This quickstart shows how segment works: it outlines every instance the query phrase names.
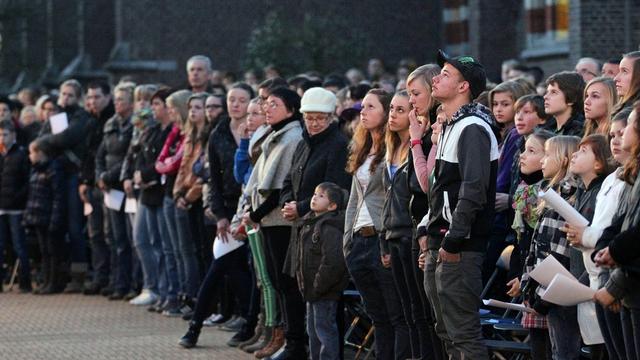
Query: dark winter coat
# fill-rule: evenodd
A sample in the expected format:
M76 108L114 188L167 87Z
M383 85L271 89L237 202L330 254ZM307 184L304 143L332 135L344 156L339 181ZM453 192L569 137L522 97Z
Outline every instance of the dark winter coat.
M337 123L333 123L322 132L310 137L306 130L303 130L303 139L298 144L294 153L290 170L284 181L283 188L280 195L280 201L281 207L285 202L296 201L297 212L301 218L310 212L310 202L317 185L323 182L332 182L344 189L348 189L351 179L345 170L348 153L348 141L346 137L340 130ZM299 241L297 238L298 232L294 229L291 236L284 272L293 276L295 273ZM299 221L293 225L299 227Z
M332 182L344 189L350 189L351 176L345 171L348 154L348 139L340 130L337 123L333 123L321 133L311 136L303 129L303 139L297 145L289 174L285 179L280 198L280 204L296 200L298 214L301 218L310 211L310 202L317 185L323 182Z
M169 125L162 129L160 122L146 128L141 135L137 144L130 146L126 156L134 159L130 167L123 172L124 178L129 179L133 179L135 171L140 171L143 183L150 186L141 189L140 194L140 200L142 204L149 206L161 206L163 202L164 190L161 184L160 174L155 170L155 163L164 145L166 139L173 126ZM135 153L136 156L130 155Z
M15 143L9 149L7 154L0 156L0 209L5 210L24 210L27 199L30 168L30 164L26 150L21 146Z
M36 120L30 124L22 127L18 129L18 143L27 148L32 141L36 139L39 135L43 125L40 121Z
M92 132L88 136L87 155L82 163L80 174L80 183L88 185L94 185L95 179L96 155L103 138L103 134L104 126L109 119L112 118L115 113L113 101L109 103L96 119L97 123Z
M123 191L123 186L120 177L122 165L128 149L133 132L133 127L130 117L124 118L116 114L115 116L108 120L103 129L103 139L97 152L96 161L96 181L102 180L108 188Z
M66 213L64 209L65 203L65 197L64 174L62 166L58 160L54 160L43 163L33 164L29 181L29 195L23 219L24 225L28 227L38 227L43 228L52 233L58 232L64 223L64 217Z
M43 127L41 133L41 139L44 143L44 147L53 149L51 156L55 156L64 155L60 160L67 173L78 173L82 168L84 161L88 155L89 139L88 134L92 134L98 126L97 120L90 116L88 112L76 105L72 105L62 109L67 113L68 121L68 128L57 134L52 134L50 123L46 122Z
M406 162L397 168L395 174L392 178L389 172L388 163L385 163L385 170L383 180L386 195L383 207L382 214L383 231L382 248L385 254L389 254L386 241L403 238L413 238L413 222L411 217L410 208L411 192L408 186L408 164Z
M326 213L316 217L314 213L310 213L303 218L303 224L299 233L300 244L298 256L298 265L296 272L299 288L305 300L311 302L321 300L339 300L343 291L346 287L349 279L343 255L342 244L344 221L344 213L335 211Z
M230 127L230 119L226 117L221 119L215 129L211 132L208 142L208 156L210 177L209 180L209 192L206 201L208 206L218 219L225 218L231 220L237 209L237 205L241 192L241 185L236 181L233 171L235 152L238 147Z
M566 122L562 128L557 129L557 122L554 117L550 118L543 126L543 128L552 132L557 135L561 135L574 136L582 137L584 133L584 115L580 113L577 113L572 115L570 119Z
M439 140L436 157L435 180L431 191L430 206L431 215L427 227L430 241L428 245L430 249L437 249L441 246L450 253L465 251L485 252L488 239L491 234L494 215L497 171L499 154L496 134L497 130L495 120L489 109L479 104L466 104L458 110L444 128ZM442 245L438 243L442 238Z

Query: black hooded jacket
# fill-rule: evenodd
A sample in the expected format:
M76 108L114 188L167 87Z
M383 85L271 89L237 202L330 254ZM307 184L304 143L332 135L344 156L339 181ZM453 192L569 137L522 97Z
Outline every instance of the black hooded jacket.
M486 251L486 243L491 234L494 214L497 171L499 154L497 136L498 131L495 120L489 109L481 104L470 103L462 106L445 126L439 140L436 157L435 180L431 191L429 220L427 226L427 232L430 236L429 249L437 249L441 246L448 252L473 251L482 252ZM442 238L442 245L438 242Z

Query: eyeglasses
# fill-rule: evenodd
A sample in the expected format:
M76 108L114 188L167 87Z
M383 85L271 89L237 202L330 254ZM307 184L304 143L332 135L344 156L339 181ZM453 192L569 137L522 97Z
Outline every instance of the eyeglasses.
M274 101L272 101L266 105L272 109L274 109L280 106L281 105Z
M329 117L328 116L324 116L312 117L305 116L303 117L306 123L314 123L322 124L326 123L329 119Z
M214 104L210 104L205 106L206 109L218 109L224 107L221 105Z

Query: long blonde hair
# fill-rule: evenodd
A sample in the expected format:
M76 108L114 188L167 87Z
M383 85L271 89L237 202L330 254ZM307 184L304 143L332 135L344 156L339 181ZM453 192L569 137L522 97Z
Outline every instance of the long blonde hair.
M585 122L583 139L592 134L600 133L607 136L610 128L611 116L618 100L617 90L613 79L606 77L596 77L589 81L584 90L583 98L586 100L588 90L590 86L600 83L604 85L608 92L608 95L604 95L607 101L607 117L603 122L605 126L600 130L601 125L594 119L586 118Z
M408 156L409 150L408 144L402 144L402 140L399 133L391 131L387 128L385 135L386 151L386 161L390 164L393 162L396 152L399 148L401 150L400 159L400 164L404 163ZM396 93L393 97L399 96L403 97L408 98L409 96L406 90L401 91ZM387 124L388 127L388 121Z
M569 175L568 171L572 154L577 151L580 142L580 138L576 136L571 136L562 135L558 136L555 136L545 141L545 154L549 147L553 146L552 156L560 163L560 169L557 174L554 175L547 185L544 190L553 189L557 189ZM538 214L542 213L546 205L544 200L540 200L537 210Z

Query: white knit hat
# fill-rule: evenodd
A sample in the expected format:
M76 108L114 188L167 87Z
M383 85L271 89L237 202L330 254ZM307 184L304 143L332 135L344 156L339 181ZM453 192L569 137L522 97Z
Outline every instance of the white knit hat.
M336 107L337 99L334 93L321 87L316 87L306 90L301 100L301 105L300 112L310 112L333 113Z

